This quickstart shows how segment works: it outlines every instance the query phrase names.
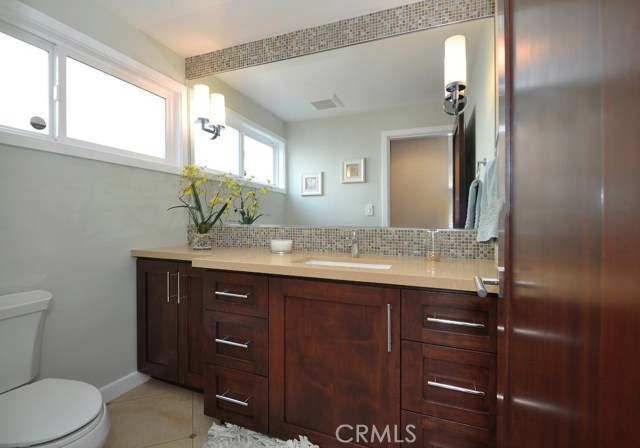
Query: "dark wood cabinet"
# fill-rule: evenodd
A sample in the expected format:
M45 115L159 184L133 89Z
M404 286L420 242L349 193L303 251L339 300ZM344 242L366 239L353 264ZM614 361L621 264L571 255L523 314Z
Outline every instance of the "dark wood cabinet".
M207 415L263 433L268 433L268 372L269 361L268 354L269 339L268 330L268 293L269 283L268 276L233 272L207 271L205 276L204 299L204 324L206 361L205 402L204 408Z
M405 445L420 447L448 447L452 448L491 447L495 445L496 411L496 382L497 306L495 297L480 298L471 294L404 289L402 293L402 417Z
M437 418L403 410L402 413L403 431L402 438L404 441L404 445L428 448L495 448L495 437L493 431Z
M269 289L270 339L269 412L269 429L272 434L285 439L304 434L313 442L325 448L359 446L398 446L393 437L382 436L382 441L370 437L374 427L380 433L398 431L400 421L400 289L297 279L271 278ZM356 434L358 428L366 428L367 434Z
M138 370L151 376L199 390L203 390L204 374L203 328L202 321L203 295L203 270L192 268L189 262L143 259L137 259L137 358Z
M137 260L138 313L138 369L154 377L204 391L204 414L286 440L303 435L324 448L430 446L458 448L494 447L496 403L496 300L467 294L223 271L193 269L188 262L142 259Z

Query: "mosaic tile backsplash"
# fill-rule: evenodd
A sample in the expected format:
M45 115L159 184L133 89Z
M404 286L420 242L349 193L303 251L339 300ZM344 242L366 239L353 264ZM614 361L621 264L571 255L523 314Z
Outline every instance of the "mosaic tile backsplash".
M213 245L221 247L236 247L269 248L271 239L292 239L294 251L333 252L350 253L351 249L347 242L347 238L351 229L347 227L322 227L255 225L248 226L237 225L216 227L209 234ZM426 229L384 228L358 228L360 253L365 254L400 256L425 256ZM442 229L439 233L442 258L494 260L494 245L476 242L476 230ZM196 230L190 225L186 231L190 244L192 233Z
M335 22L243 44L187 58L185 63L186 77L192 79L229 71L324 51L392 36L472 19L494 16L495 0L424 0L397 7Z

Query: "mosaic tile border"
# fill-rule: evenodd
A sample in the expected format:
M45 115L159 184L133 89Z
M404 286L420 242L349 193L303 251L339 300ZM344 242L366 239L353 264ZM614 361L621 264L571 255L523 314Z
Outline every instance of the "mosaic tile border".
M293 239L293 251L300 251L350 253L350 248L347 243L347 238L351 228L343 227L272 226L268 225L248 226L217 226L210 232L213 245L221 247L236 247L269 248L271 239ZM361 253L366 254L401 256L425 256L426 229L384 228L359 228L359 248ZM441 246L441 257L446 258L494 260L494 244L479 244L476 240L477 230L443 229L439 231ZM187 230L188 241L191 242L191 236L195 230L193 226L189 226Z
M418 2L310 28L300 30L199 55L188 57L185 62L186 79L193 79L224 72L324 51L392 36L478 18L494 16L495 0L424 0Z

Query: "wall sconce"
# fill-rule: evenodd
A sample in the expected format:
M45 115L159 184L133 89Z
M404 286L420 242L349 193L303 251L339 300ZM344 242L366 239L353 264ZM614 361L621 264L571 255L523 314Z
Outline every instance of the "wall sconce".
M466 63L466 44L464 35L456 35L448 38L445 42L444 74L445 96L443 107L447 114L456 116L463 112L466 105L467 99L462 93L465 90L467 82Z
M225 126L226 119L225 102L224 95L217 93L209 94L209 89L208 85L198 84L193 86L193 99L192 116L198 117L194 122L200 122L202 130L213 135L211 139L217 138Z

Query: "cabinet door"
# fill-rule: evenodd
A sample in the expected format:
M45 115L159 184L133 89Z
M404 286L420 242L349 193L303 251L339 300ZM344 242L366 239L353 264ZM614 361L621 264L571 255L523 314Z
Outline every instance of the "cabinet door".
M202 390L204 385L203 295L204 277L204 269L192 268L190 263L184 262L178 264L178 276L175 280L177 291L176 301L178 305L178 374L180 384L197 389Z
M176 289L177 263L172 261L138 259L137 264L137 324L138 370L154 377L174 382L178 381L177 363L178 359L177 328L177 310Z
M263 376L268 376L268 320L251 316L246 316L209 310L205 310L204 320L205 344L206 361L209 363Z
M476 295L467 294L404 289L402 293L402 338L432 344L496 353L497 329L497 305L495 297L481 298Z
M225 422L232 423L262 433L268 433L268 380L264 377L219 366L207 365L206 385L204 395L204 408L205 414L219 419Z
M206 276L204 307L208 309L244 315L266 318L268 317L268 277L264 275L216 271L208 270Z
M496 419L496 356L488 353L457 349L407 341L402 342L402 402L405 409L444 419L488 429L495 429Z
M400 305L398 289L307 280L272 278L269 287L270 342L269 397L269 429L272 434L285 439L303 434L324 448L360 446L398 446L392 437L386 437L400 426L400 345L399 341ZM359 445L353 443L360 428ZM351 439L351 443L341 442L338 437L343 440ZM382 437L371 437L374 431Z
M492 431L449 421L422 415L406 411L402 411L402 432L403 447L420 448L495 448L495 435Z

